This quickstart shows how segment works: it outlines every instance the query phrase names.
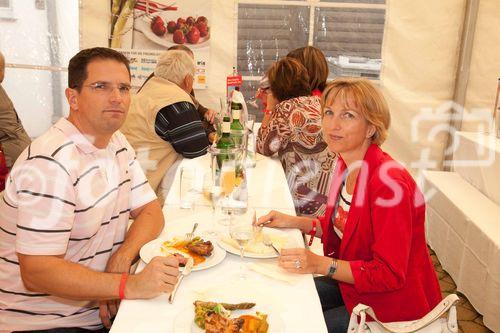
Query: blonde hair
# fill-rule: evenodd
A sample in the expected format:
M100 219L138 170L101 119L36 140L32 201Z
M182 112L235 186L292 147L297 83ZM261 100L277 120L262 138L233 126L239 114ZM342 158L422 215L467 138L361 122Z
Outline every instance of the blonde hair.
M163 53L159 56L158 61L156 67L154 71L154 75L168 80L178 85L182 83L186 75L190 75L194 77L195 71L195 66L194 59L189 56L186 51L176 50L171 50Z
M338 78L328 84L323 93L321 103L323 111L326 105L331 105L335 99L340 98L345 108L354 108L362 114L368 122L375 127L375 132L371 138L373 144L381 145L387 138L391 119L389 109L386 101L379 89L369 80L360 78ZM352 99L356 105L348 105L348 99Z

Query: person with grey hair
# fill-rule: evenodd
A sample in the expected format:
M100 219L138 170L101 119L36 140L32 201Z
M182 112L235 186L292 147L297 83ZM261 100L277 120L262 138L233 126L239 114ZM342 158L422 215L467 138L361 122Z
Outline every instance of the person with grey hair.
M31 140L25 130L11 100L2 86L2 83L4 79L5 67L5 59L2 53L0 51L0 144L4 151L6 160L6 164L8 168L12 167L17 158L21 153L31 142Z
M195 93L193 88L190 93L192 99L194 104L198 111L203 122L204 127L207 134L211 143L215 138L215 129L213 125L215 118L216 112L212 109L210 109L202 105L196 98ZM192 50L188 47L179 43L168 48L167 51L174 50L178 50L186 52L190 57L194 59L194 54ZM138 92L140 92L143 86L155 75L153 71L146 79L143 84L139 89Z
M199 114L190 95L194 84L195 62L185 51L177 50L170 50L160 55L153 75L143 86L132 101L128 116L121 130L137 153L137 157L146 174L147 178L162 204L165 198L160 185L164 176L179 158L193 158L204 155L207 151L209 143Z

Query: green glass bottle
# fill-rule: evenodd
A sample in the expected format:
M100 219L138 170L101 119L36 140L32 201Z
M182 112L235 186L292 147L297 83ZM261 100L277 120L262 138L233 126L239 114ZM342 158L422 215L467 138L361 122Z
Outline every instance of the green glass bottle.
M233 138L235 146L238 147L242 145L243 141L244 131L244 127L240 121L240 119L241 113L243 109L243 105L241 103L232 101L234 102L231 103L231 108L233 120L230 126L230 133L232 138Z
M226 149L230 149L235 147L235 143L230 133L231 131L231 124L230 119L227 115L223 118L222 129L222 134L221 138L217 141L217 148L222 150ZM230 160L230 154L222 152L217 156L217 165L220 171L223 160Z

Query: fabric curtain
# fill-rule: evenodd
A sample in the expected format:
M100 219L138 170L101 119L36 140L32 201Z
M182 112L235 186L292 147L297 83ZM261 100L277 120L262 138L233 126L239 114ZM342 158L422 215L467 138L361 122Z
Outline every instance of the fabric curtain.
M466 0L423 1L403 0L387 0L386 23L382 51L381 85L390 107L392 119L389 137L383 147L387 151L395 158L411 169L414 174L418 171L419 165L425 164L427 169L441 169L443 154L447 140L448 131L444 129L450 121L448 104L453 97L456 72L459 55Z

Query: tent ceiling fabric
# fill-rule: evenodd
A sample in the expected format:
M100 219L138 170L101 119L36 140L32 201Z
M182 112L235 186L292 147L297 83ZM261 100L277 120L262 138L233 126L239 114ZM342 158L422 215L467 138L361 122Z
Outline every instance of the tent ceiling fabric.
M445 132L439 132L436 137L429 137L429 130L449 123L449 111L443 105L453 98L460 46L461 31L465 12L465 0L420 1L406 0L387 0L386 23L382 51L381 85L390 107L392 119L389 138L383 147L394 157L416 172L415 164L426 154L431 162L430 167L440 169L447 136ZM421 114L422 108L430 112L426 115Z
M479 5L479 10L473 44L470 73L467 89L465 105L467 110L471 110L475 108L487 108L493 112L495 101L497 86L497 81L500 76L500 35L499 31L500 23L500 6L498 0L480 0ZM471 123L463 122L462 129L466 131L474 131L475 129Z

